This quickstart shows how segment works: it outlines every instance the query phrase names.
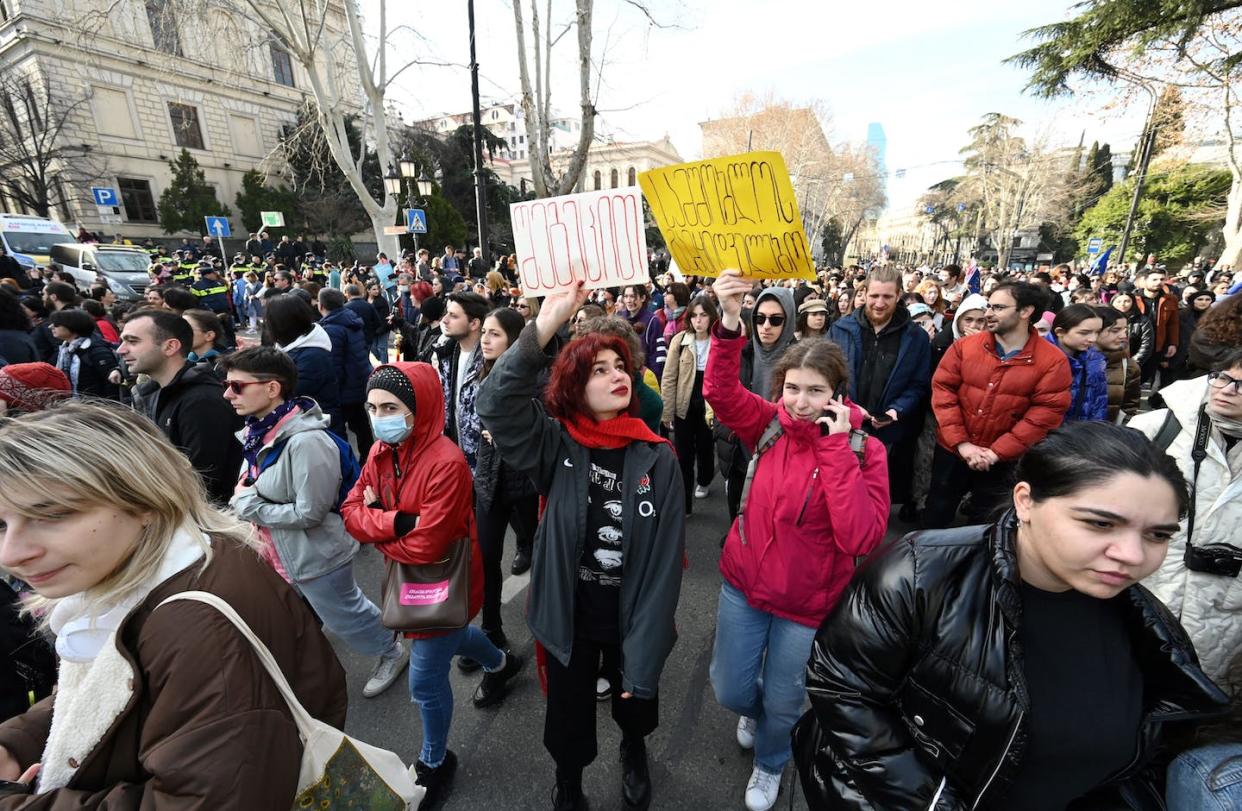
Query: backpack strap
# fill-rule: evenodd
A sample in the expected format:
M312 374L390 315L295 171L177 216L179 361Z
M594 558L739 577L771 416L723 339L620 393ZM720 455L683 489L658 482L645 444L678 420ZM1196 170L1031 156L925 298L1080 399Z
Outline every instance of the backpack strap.
M1173 413L1171 409L1168 409L1164 420L1152 441L1160 450L1166 452L1173 442L1182 431L1182 427L1179 421Z
M783 433L778 416L774 416L762 433L748 464L739 503L738 514L738 522L739 534L743 543L746 543L743 517L749 494L760 456L772 446Z

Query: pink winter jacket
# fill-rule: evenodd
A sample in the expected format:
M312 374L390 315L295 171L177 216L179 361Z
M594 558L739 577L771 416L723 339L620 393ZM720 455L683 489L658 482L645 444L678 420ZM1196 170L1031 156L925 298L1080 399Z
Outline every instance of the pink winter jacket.
M746 390L739 380L740 355L747 339L723 337L714 332L702 391L719 421L732 430L748 451L752 451L774 416L779 416L784 433L760 458L741 520L745 520L745 542L735 521L729 532L719 565L724 578L746 596L749 606L815 629L840 597L854 572L855 558L870 553L885 534L890 504L885 446L876 438L868 436L862 468L848 444L848 434L821 436L818 424L792 417L783 407ZM856 429L862 422L861 411L851 404L851 422Z

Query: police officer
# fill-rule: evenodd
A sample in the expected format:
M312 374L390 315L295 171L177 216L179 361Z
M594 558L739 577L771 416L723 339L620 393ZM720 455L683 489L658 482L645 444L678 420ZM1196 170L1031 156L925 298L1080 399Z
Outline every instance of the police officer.
M174 258L176 265L172 275L172 283L188 287L193 283L195 272L199 264L190 258L190 255L186 252L179 250L174 252Z
M219 270L208 261L204 260L197 265L199 279L191 285L190 290L198 300L198 306L203 309L207 309L221 316L226 316L230 315L229 286L221 279Z
M239 272L243 275L252 268L246 263L246 259L244 253L238 253L233 258L232 264L229 269L229 275L235 278Z

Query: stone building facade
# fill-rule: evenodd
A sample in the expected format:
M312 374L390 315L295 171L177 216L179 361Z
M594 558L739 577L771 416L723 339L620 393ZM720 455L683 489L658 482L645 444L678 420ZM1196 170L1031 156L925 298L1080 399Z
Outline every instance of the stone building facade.
M23 75L30 83L50 88L60 102L74 106L61 138L88 151L81 164L56 167L68 201L53 213L69 227L138 239L166 237L157 221L156 203L172 177L168 164L184 147L197 160L218 199L233 210L231 226L235 238L258 228L258 223L241 223L234 201L246 171L256 169L275 175L280 168L276 152L283 128L294 124L299 106L311 95L305 71L268 35L223 2L204 9L202 18L180 19L177 4L159 0L0 0L0 72ZM98 209L89 192L92 185L117 189L122 204L111 212ZM345 16L339 11L328 20L328 33L345 31ZM2 210L14 210L11 201L0 200ZM348 69L337 73L348 81Z

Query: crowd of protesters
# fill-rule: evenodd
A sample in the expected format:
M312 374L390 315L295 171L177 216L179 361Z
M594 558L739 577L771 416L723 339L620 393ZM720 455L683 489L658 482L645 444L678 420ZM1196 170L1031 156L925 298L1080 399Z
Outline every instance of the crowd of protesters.
M658 807L645 740L658 726L662 674L676 635L688 518L703 499L721 498L731 521L723 540L710 685L754 763L741 802L752 811L772 809L791 759L811 808L1199 809L1242 805L1239 783L1218 778L1242 768L1242 275L1192 264L1175 276L1156 264L1096 272L1070 265L1032 270L875 266L822 270L812 279L757 283L728 270L715 280L673 274L657 253L648 284L524 296L513 255L492 263L454 247L347 265L326 260L322 242L254 233L229 267L188 241L168 256L156 249L142 302L121 302L103 278L87 292L53 267L0 280L0 557L7 667L0 700L0 808L117 807L274 807L291 805L298 779L297 728L279 694L247 661L228 622L194 607L155 608L187 588L216 593L252 626L313 717L341 728L347 701L343 672L322 630L375 661L362 695L380 695L406 672L423 737L412 771L427 809L441 802L454 778L452 666L481 673L473 705L501 705L527 663L510 645L500 614L505 536L515 533L512 574L531 573L526 619L538 646L554 810L587 809L582 773L598 756L594 702L607 700L622 735L620 801L627 810ZM361 544L381 552L387 571L382 606L367 598L353 571ZM216 670L180 664L209 651L229 664Z

